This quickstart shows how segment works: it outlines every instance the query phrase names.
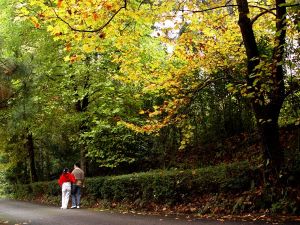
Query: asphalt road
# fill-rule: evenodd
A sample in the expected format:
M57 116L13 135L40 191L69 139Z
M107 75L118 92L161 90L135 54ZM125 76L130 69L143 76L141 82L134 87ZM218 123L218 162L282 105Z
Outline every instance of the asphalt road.
M2 199L0 202L0 224L19 225L23 224L38 225L201 225L241 225L245 224L249 225L258 224L262 225L264 223L234 222L222 222L218 221L194 219L190 220L185 218L181 219L175 217L155 216L151 216L131 214L123 214L115 212L106 211L102 212L85 209L73 209L61 210L60 208L19 201Z

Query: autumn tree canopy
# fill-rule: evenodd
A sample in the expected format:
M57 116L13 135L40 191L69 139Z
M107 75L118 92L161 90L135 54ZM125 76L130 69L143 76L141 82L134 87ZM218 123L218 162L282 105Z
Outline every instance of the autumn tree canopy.
M53 89L49 86L36 86L50 92L49 96L44 96L41 101L50 98L49 108L59 105L57 112L53 109L47 116L68 111L65 103L71 105L76 112L72 125L81 138L77 148L84 146L83 155L97 156L99 162L106 158L113 160L117 157L110 151L98 151L105 146L114 149L118 146L117 158L132 161L134 153L126 154L129 143L136 143L135 149L145 145L146 139L135 139L134 135L157 133L166 130L174 132L178 129L178 136L172 136L181 143L173 145L182 150L194 139L199 125L205 124L208 110L213 110L216 105L220 108L229 108L220 102L209 102L209 98L218 101L218 96L213 98L207 93L221 93L221 88L227 91L221 95L229 101L240 105L243 101L249 103L261 136L264 152L266 171L270 169L278 175L283 162L283 150L279 141L278 120L285 101L291 94L299 93L299 3L293 0L220 0L216 1L182 0L88 0L84 1L74 0L43 1L39 0L20 0L15 4L16 12L14 20L18 24L29 20L32 28L39 32L48 32L57 43L55 56L47 60L54 63L52 70L50 63L33 71L43 77L43 71L51 71L46 74L47 78L57 86ZM127 137L116 140L116 145L109 145L116 133L121 133ZM125 128L129 128L139 134L129 134ZM54 90L61 90L63 96L56 95ZM108 138L101 142L96 141L100 136ZM64 70L58 70L61 63ZM38 49L41 43L33 48ZM68 124L67 119L63 121Z

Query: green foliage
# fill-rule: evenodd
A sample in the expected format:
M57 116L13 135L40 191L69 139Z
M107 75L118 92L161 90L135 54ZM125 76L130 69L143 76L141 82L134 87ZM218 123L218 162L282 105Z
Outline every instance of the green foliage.
M108 177L96 177L92 178L88 178L85 183L86 184L85 189L86 187L86 192L89 193L89 197L92 197L96 199L101 198L101 191L100 191L103 186L104 183L107 178Z
M279 119L279 123L281 126L298 125L300 124L300 116L299 118L300 112L300 93L298 92L296 92L287 97L287 98L282 108L281 115Z
M133 202L137 201L150 203L151 202L172 204L180 202L188 202L197 196L200 196L207 193L221 193L230 192L234 193L249 190L251 187L251 182L253 178L251 168L247 162L228 165L222 165L200 169L180 171L181 170L171 170L167 171L163 170L125 175L117 176L112 176L92 178L88 178L86 182L85 195L88 198L103 199L110 201L129 201ZM30 198L42 195L59 195L58 183L54 182L41 182L23 186L16 186L15 193L17 198L22 198L26 196Z
M255 124L254 117L250 110L250 103L247 99L243 99L240 95L231 93L226 90L226 81L220 78L228 76L231 76L231 72L226 73L220 72L215 75L216 81L206 88L195 95L194 100L191 104L189 110L188 119L196 126L194 132L194 138L195 142L207 142L216 141L221 139L230 137L243 132L250 132L254 130ZM240 75L234 74L238 76Z
M30 184L25 185L21 184L17 184L11 187L14 187L7 193L13 195L14 198L19 199L36 199L43 196L54 196L59 197L61 193L61 190L56 180L51 182L38 182Z
M123 28L109 27L111 33L95 33L79 35L70 31L63 23L57 26L55 17L50 17L53 24L47 28L55 37L55 42L41 25L48 20L41 13L39 18L31 17L32 21L25 21L15 15L15 1L2 0L1 5L1 22L0 27L1 51L1 79L13 94L0 114L0 149L5 161L5 179L15 183L30 183L29 158L24 146L28 132L33 135L35 155L35 165L40 180L56 179L62 168L66 166L70 167L76 161L86 161L89 175L114 173L118 174L162 168L192 168L196 165L209 165L220 156L228 156L231 149L218 144L218 155L214 156L207 149L200 151L204 144L214 143L242 132L252 132L254 128L254 118L249 100L254 96L248 89L252 87L245 85L246 63L235 21L228 21L233 18L211 13L208 19L204 14L200 19L208 23L198 23L200 14L188 14L186 19L191 18L191 24L177 24L181 34L172 41L162 34L170 32L171 28L153 28L153 18L158 19L151 12L160 14L171 7L174 2L165 2L169 7L158 9L163 11L149 11L145 3L138 7L131 1L130 8L120 15L123 19L114 21ZM296 91L287 98L281 111L280 124L291 124L299 122L299 92L297 92L299 51L293 43L299 33L291 33L287 42L288 56L285 60L287 76L287 90ZM269 90L267 67L272 60L274 43L270 33L274 32L269 25L265 31L257 29L258 48L262 63L257 66L258 74L252 88L259 88L261 82L266 81L261 90ZM150 199L166 201L178 192L173 191L175 178L166 177L164 173L150 182L154 186L145 186L146 191L140 194L139 198L145 200ZM115 199L130 198L126 194L133 190L125 188L126 182L119 178L106 183L104 193L90 190L96 196L106 196L115 195ZM153 123L158 125L170 114L169 119L156 134L136 133L119 124L119 120L141 126ZM205 182L215 182L200 177L198 186L216 191L236 189L246 182L243 178L207 187ZM179 189L187 190L192 179L187 175L180 183ZM290 27L297 20L297 10L292 9L288 22ZM192 163L188 156L192 149L197 157L198 162ZM67 12L68 4L63 4L59 10L62 15ZM263 20L257 20L254 25L262 28L265 24ZM23 8L24 16L38 12ZM154 30L161 34L162 39L152 36ZM94 25L103 22L95 14ZM212 23L211 18L222 23L224 27ZM116 182L119 186L112 190L107 189ZM2 66L10 68L8 76ZM112 8L106 5L107 9L104 13L109 12ZM150 178L139 176L147 182ZM166 51L167 46L171 47L173 51ZM34 9L45 3L41 1ZM74 26L77 21L70 18ZM205 85L208 78L212 81ZM146 14L137 14L140 10ZM32 5L39 2L32 0ZM253 7L253 14L257 9ZM71 42L64 42L65 38ZM52 15L53 9L48 12Z
M282 198L284 199L280 199L278 202L272 203L271 210L271 212L275 214L278 213L282 213L287 214L287 213L291 214L295 214L299 212L299 205L296 200L292 200L292 202L290 198Z
M194 204L199 209L199 213L219 213L218 209L224 212L237 214L240 213L259 212L267 210L274 214L283 213L298 214L300 207L297 197L299 183L289 183L284 189L270 186L261 186L260 180L262 175L260 169L256 169L252 167L246 162L242 162L232 164L209 167L191 170L160 170L116 176L108 176L87 178L83 192L83 197L82 202L86 207L90 207L97 202L101 202L105 207L109 207L114 204L124 204L129 203L131 207L147 207L152 204L159 206L184 206ZM27 185L15 185L12 190L6 189L18 199L37 200L58 205L60 201L60 189L56 181L50 182L40 182ZM283 176L282 185L289 179Z

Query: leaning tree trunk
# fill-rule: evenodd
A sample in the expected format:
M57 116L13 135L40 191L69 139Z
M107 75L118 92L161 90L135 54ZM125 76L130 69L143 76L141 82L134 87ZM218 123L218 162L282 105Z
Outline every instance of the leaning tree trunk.
M284 160L283 150L280 143L278 120L280 111L283 103L285 94L284 85L284 74L282 65L282 61L284 56L284 48L286 32L285 31L285 24L286 10L284 6L285 0L276 0L276 26L278 35L274 38L275 45L272 58L271 73L270 79L273 84L270 91L265 97L254 91L254 80L256 79L255 74L263 71L256 69L256 68L260 63L260 55L258 49L257 44L253 30L253 23L248 16L249 14L249 9L247 0L237 0L239 15L239 19L238 23L241 31L246 52L248 65L247 70L247 84L250 89L256 96L252 99L252 105L253 109L261 136L262 145L264 152L266 171L273 175L278 175L279 172ZM277 179L277 177L272 176L268 178Z
M37 170L36 172L35 161L35 155L34 148L33 137L31 132L28 132L27 135L26 140L27 138L26 147L28 154L30 165L31 180L32 182L36 182L38 181Z

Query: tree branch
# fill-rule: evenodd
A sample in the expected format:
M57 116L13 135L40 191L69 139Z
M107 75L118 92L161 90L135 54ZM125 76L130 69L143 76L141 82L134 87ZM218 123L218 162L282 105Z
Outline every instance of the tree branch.
M70 25L70 23L69 23L58 15L54 8L53 7L53 11L58 19L64 23L72 30L78 32L89 33L93 33L98 32L104 29L114 18L122 9L126 9L127 5L127 0L124 0L124 5L119 8L108 20L103 25L96 29L91 30L81 29L77 29Z
M276 14L271 11L276 10L276 8L272 8L268 10L267 10L263 12L262 12L254 17L251 22L252 22L252 24L261 16L269 12L270 13L276 17ZM300 2L299 4L294 4L281 6L284 7L295 7L300 6Z
M251 24L252 24L260 17L267 13L270 13L276 17L276 14L270 11L264 11L262 12L257 15L251 20ZM275 10L275 8L274 8L270 10Z
M229 7L237 7L240 5L236 4L227 4L223 5L214 7L201 10L180 10L183 12L201 13L203 12L212 11L216 9L224 8ZM255 8L257 8L273 14L273 15L277 15L271 11L276 9L275 8L271 9L269 9L256 5L248 5L248 7Z
M179 10L183 12L201 13L203 12L212 11L216 9L224 8L229 7L237 7L240 5L236 4L227 4L227 3L224 5L218 6L201 10L183 10L185 9ZM275 16L277 15L273 12L272 11L277 9L275 8L268 9L261 6L255 5L248 5L248 7L261 9L265 11L261 13L262 15L266 13L270 13ZM300 6L300 3L295 3L297 4L287 4L283 6L285 7L295 7ZM261 16L260 13L259 15ZM230 2L229 0L228 2Z
M108 21L103 24L103 25L96 29L91 30L81 29L77 29L75 28L69 23L58 15L54 8L53 9L54 12L57 18L64 23L72 30L78 32L91 33L98 32L102 30L107 26L110 24L110 23L114 18L122 9L126 9L127 5L127 0L124 0L124 5L119 8L108 20ZM201 10L185 10L183 9L179 11L184 12L201 13L203 12L212 11L216 9L228 7L238 7L238 4L227 4L231 2L231 0L228 0L228 1L225 5L219 6L214 7ZM253 23L261 16L267 13L270 13L276 16L276 14L272 12L276 8L269 9L256 5L249 5L249 7L256 8L260 9L265 11L253 18L252 23ZM300 6L300 2L295 4L287 5L284 6L287 7L293 7ZM49 1L50 4L53 8L51 0Z

